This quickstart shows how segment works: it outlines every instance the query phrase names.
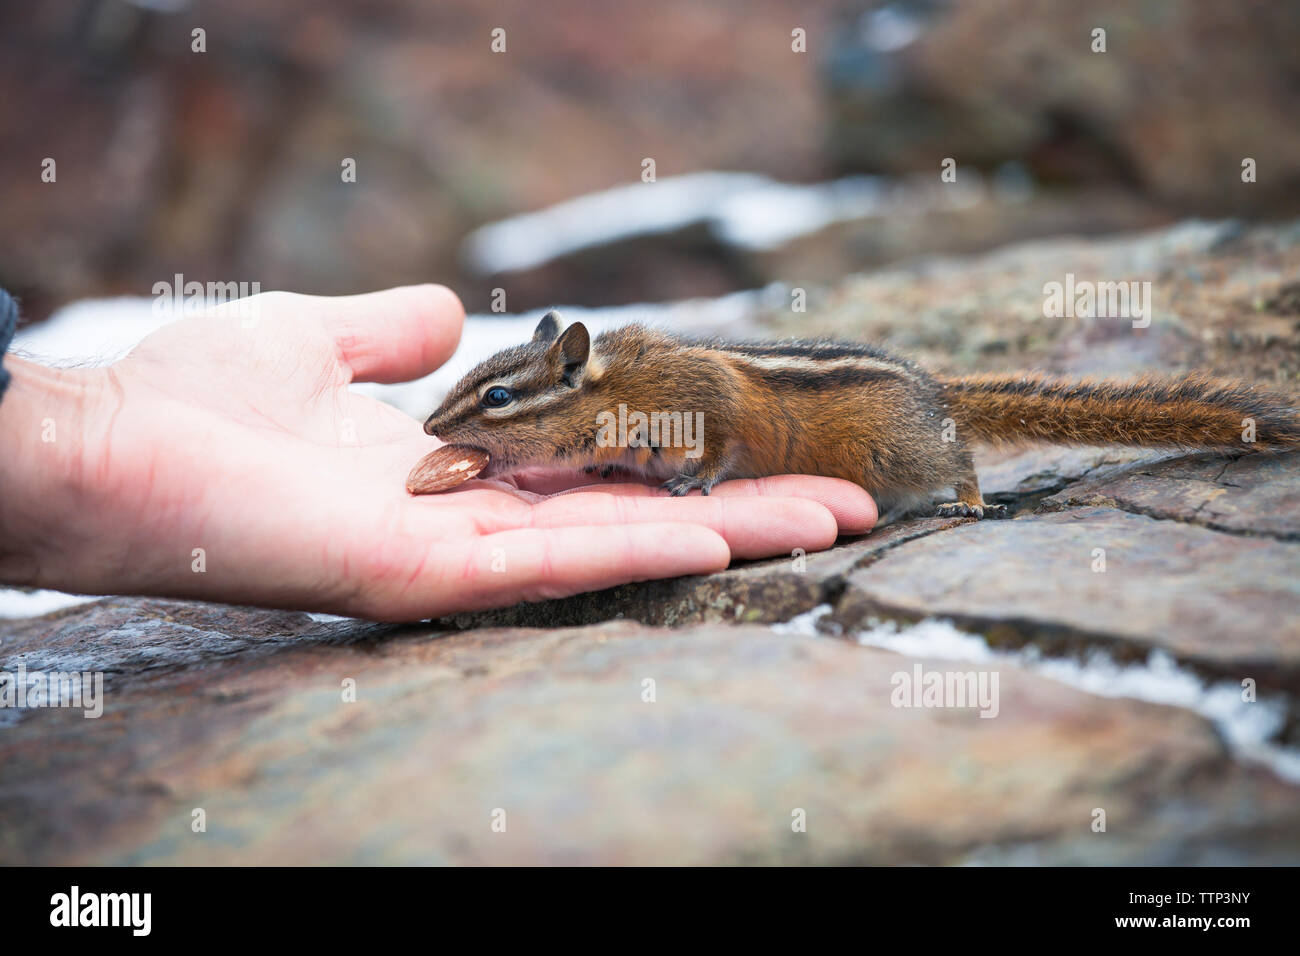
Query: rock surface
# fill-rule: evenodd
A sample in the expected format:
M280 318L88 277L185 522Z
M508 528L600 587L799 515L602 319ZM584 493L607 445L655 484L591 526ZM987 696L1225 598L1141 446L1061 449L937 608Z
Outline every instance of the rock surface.
M1139 467L1127 468L1073 484L1046 499L1045 505L1061 508L1097 503L1155 517L1194 524L1224 532L1271 537L1287 541L1300 541L1300 489L1293 479L1300 462L1300 452L1257 459L1202 455L1157 462Z
M1120 657L1143 659L1152 648L1162 648L1200 672L1240 679L1247 677L1300 693L1300 556L1295 545L1263 537L1225 536L1197 526L1102 508L1079 508L1046 515L1031 515L1008 522L978 522L918 541L852 574L838 612L850 627L873 614L949 618L968 629L986 633L994 643L1035 641L1041 647L1060 650L1087 644L1106 647Z
M111 598L37 618L0 622L0 669L103 671L105 713L94 721L71 709L0 709L0 863L1300 863L1300 454L1224 456L1111 449L1029 449L981 454L979 470L988 496L1011 506L1012 521L912 518L821 553L750 562L714 575L657 582L404 627L175 601ZM1036 367L1083 374L1107 363L1179 370L1194 364L1255 378L1294 395L1300 334L1285 290L1300 263L1300 228L1284 225L1236 232L1205 225L1116 241L1027 246L906 276L890 271L848 281L827 308L800 318L942 357L947 369ZM1147 273L1168 311L1147 329L1035 317L1044 278L1074 263ZM969 706L898 707L892 692L920 666L922 675L997 677L996 718ZM1086 670L1099 652L1128 671ZM770 316L766 329L781 335L791 319ZM1258 702L1243 702L1243 681L1258 690Z
M48 711L5 732L0 854L8 862L139 864L498 863L959 863L976 854L1029 846L1043 863L1282 862L1300 853L1300 809L1292 789L1266 772L1235 765L1208 724L1189 713L1131 701L1105 701L1010 667L999 667L999 711L987 721L974 709L910 709L891 706L895 675L914 666L950 668L818 637L718 625L669 632L623 622L579 629L390 634L381 642L333 642L322 629L267 657L218 659L202 669L121 675L105 718L90 723L71 711ZM356 681L357 702L341 702L343 680ZM209 628L230 627L225 610L213 608ZM1089 829L1097 807L1106 811L1106 833ZM127 602L113 611L125 622L140 610ZM206 831L191 830L194 809L205 814ZM297 629L300 616L284 615L278 628ZM806 833L792 829L802 810Z

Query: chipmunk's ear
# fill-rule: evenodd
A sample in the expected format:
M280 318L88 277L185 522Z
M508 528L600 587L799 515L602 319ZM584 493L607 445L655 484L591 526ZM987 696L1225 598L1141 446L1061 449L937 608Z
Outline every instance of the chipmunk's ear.
M542 317L533 334L532 341L540 343L551 342L559 335L561 324L559 313L554 310L550 310Z
M565 384L571 387L576 384L586 365L590 354L590 338L587 328L580 322L575 322L567 328L563 332L550 347L548 354L562 368L561 377Z

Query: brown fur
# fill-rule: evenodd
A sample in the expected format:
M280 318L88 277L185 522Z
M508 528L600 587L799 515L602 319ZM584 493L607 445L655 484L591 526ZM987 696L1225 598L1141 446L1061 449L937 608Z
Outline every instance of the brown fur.
M743 343L686 340L634 325L606 332L592 344L580 322L562 332L553 312L543 319L530 343L497 353L466 376L425 424L426 431L447 441L484 447L491 455L490 475L538 464L625 470L662 481L674 495L711 487L723 479L801 473L843 478L867 488L885 509L900 509L944 490L955 491L958 501L939 506L942 513L980 517L1005 510L984 505L971 461L970 443L1044 441L1069 444L1115 444L1249 451L1300 446L1300 419L1282 399L1242 384L1195 376L1128 383L1062 381L1032 374L937 379L911 363L866 346L823 342ZM704 413L703 456L692 459L679 447L602 447L597 438L600 413L615 413L621 404L632 412ZM504 409L484 405L494 385L507 386L515 397ZM1245 442L1246 419L1254 420L1255 443Z
M1178 379L1144 378L1132 383L1086 381L1070 382L1035 374L971 376L942 381L945 400L979 440L996 443L1013 443L1036 440L1077 445L1119 444L1146 447L1180 447L1222 450L1250 450L1243 437L1250 421L1254 423L1256 448L1283 448L1300 446L1300 428L1295 411L1281 398L1240 383L1197 374Z

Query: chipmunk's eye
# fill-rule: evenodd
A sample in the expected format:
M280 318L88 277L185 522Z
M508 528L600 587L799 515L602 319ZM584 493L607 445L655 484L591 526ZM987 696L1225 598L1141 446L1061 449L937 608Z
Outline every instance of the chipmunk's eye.
M510 390L504 387L496 386L488 390L484 395L482 399L482 403L485 407L494 408L502 407L508 404L513 400L513 396Z

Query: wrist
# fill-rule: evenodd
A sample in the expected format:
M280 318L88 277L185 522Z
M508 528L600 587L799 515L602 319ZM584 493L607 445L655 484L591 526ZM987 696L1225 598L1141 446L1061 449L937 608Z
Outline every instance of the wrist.
M0 583L74 590L89 583L81 566L93 545L77 516L88 513L90 484L101 457L97 451L109 393L106 369L55 369L6 355L4 362L12 377L0 407Z

